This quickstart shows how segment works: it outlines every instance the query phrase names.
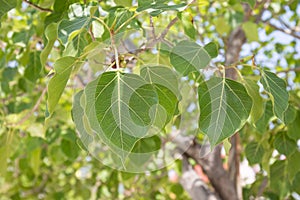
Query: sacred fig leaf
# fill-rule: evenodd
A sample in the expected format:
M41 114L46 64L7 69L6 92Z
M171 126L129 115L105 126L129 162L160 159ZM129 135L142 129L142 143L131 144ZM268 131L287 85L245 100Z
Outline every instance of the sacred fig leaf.
M199 46L197 43L189 41L185 40L187 41L182 41L177 44L172 50L170 56L170 61L171 63L178 72L185 76L189 74L190 72L197 71L204 68L208 65L212 58L213 58L217 57L218 53L218 48L217 44L213 43L214 42L209 43L203 47Z
M47 42L45 47L41 53L40 57L41 63L44 66L46 63L47 59L58 36L58 27L57 23L53 23L48 26L47 27L45 31L45 36L47 40Z
M151 84L149 84L139 76L134 74L123 74L120 72L104 72L94 83L94 85L87 86L85 90L86 100L86 111L89 119L94 117L90 114L94 109L96 121L93 119L91 126L97 133L105 143L113 148L117 148L124 154L120 156L125 159L128 156L124 153L126 152L130 153L136 142L142 137L146 136L149 128L153 120L151 117L150 112L158 102L158 96Z
M288 108L289 102L288 104L289 96L289 95L286 89L286 84L284 80L279 78L277 75L269 71L261 70L262 76L261 80L260 80L263 85L264 88L269 95L272 102L274 114L277 117L283 122L284 122L284 118L285 112Z
M17 5L17 0L0 0L0 18L10 10L16 7Z
M259 92L259 87L255 80L245 78L244 81L244 85L248 93L252 99L253 103L251 110L250 117L250 122L254 124L263 114L264 110L264 102Z
M262 145L256 142L252 142L248 144L247 145L245 151L247 159L248 160L250 165L261 162L264 154L264 149Z
M277 151L278 149L278 152L287 156L288 156L295 152L297 148L297 144L293 139L289 138L286 132L280 132L275 135L274 146Z
M76 62L76 58L67 56L69 57L63 57L57 60L54 64L55 75L50 79L48 86L48 96L47 103L48 109L50 116L54 111L54 109L58 102L66 86L68 80L71 74L73 67Z
M245 88L242 84L232 80L224 78L217 77L213 77L207 81L200 83L198 90L198 94L200 111L199 126L202 132L208 136L210 143L212 147L216 145L226 138L231 136L243 127L249 117L252 105L252 99L248 94Z
M162 66L146 66L141 69L140 75L148 82L153 85L154 88L158 95L159 105L161 105L166 113L167 117L165 123L163 123L164 125L169 122L172 117L178 112L178 106L180 95L180 93L178 87L178 78L175 72L171 68ZM162 119L161 117L160 120Z

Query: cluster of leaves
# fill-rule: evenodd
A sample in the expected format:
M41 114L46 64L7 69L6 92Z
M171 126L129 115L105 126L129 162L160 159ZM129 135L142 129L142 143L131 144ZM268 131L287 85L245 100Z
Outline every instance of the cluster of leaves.
M240 70L235 72L241 76L236 80L226 79L226 69L234 66L224 66L214 67L215 76L202 78L210 62L219 55L218 47L223 50L224 42L212 43L200 46L196 40L202 37L219 40L228 35L232 30L241 25L249 42L258 40L258 25L250 21L243 23L243 8L239 1L229 1L229 10L225 7L217 7L218 16L209 16L206 8L212 1L197 1L197 7L203 15L211 18L214 29L205 26L204 22L189 20L195 10L185 10L188 2L174 1L172 6L168 0L138 0L137 8L132 6L132 1L102 1L58 0L48 1L36 0L31 2L46 12L29 7L27 2L0 0L1 33L0 68L1 77L0 96L6 99L1 115L0 122L8 126L0 128L0 152L2 164L0 172L4 174L7 168L12 167L0 181L7 186L0 193L7 193L8 197L19 198L38 194L51 195L55 198L74 198L80 195L83 199L92 198L115 198L122 185L131 193L136 192L129 189L137 176L118 172L102 167L94 160L85 160L85 155L80 148L91 150L88 144L96 139L97 144L106 145L110 148L107 164L113 163L123 170L130 168L137 170L133 163L140 165L146 164L148 158L141 163L135 163L141 158L130 157L129 153L145 153L158 151L162 145L157 136L143 138L151 126L155 125L160 133L179 114L177 107L181 95L176 84L180 84L179 76L189 80L198 93L198 105L200 109L198 124L201 134L207 135L211 145L215 146L239 131L245 144L245 155L251 165L259 163L261 170L255 183L245 189L244 196L256 195L267 171L270 181L266 195L282 198L295 191L299 193L300 168L298 163L300 155L297 145L299 138L299 96L296 90L292 90L289 95L285 81L272 72L254 64L249 65L243 62ZM178 30L171 30L178 34L182 29L190 40L172 38L171 46L167 51L159 49L157 54L147 50L139 59L132 74L123 69L113 70L105 72L97 65L92 73L102 72L94 81L88 83L74 98L73 117L82 141L77 140L74 131L74 126L69 117L72 91L66 88L71 77L79 74L79 69L83 69L98 47L109 40L113 46L113 36L134 29L141 30L146 35L147 31L142 22L150 16L157 17L155 22L163 24L167 22L159 17L168 11L173 13L181 21ZM158 186L148 185L156 198L172 192L179 198L184 196L178 184L169 184L163 194ZM47 120L47 131L43 130L44 113L37 113L36 105L48 81L47 106L40 106L52 120ZM158 65L141 67L151 57L158 57ZM163 177L162 185L167 183L162 171L157 173L152 177ZM208 31L198 37L198 26ZM19 179L10 184L5 180L12 180L20 175ZM255 1L246 1L253 7ZM148 190L136 188L141 193ZM161 67L168 64L174 68ZM143 128L137 131L136 124ZM53 75L49 81L48 73ZM279 153L274 156L274 149ZM64 188L57 188L57 183ZM43 185L36 189L35 185ZM126 159L135 161L129 163ZM142 178L141 185L145 185ZM94 125L99 124L100 128Z

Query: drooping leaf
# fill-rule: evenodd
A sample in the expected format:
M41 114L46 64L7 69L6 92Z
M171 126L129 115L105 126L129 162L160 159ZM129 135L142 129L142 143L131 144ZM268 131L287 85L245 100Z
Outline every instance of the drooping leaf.
M183 12L178 15L182 23L184 30L185 34L189 36L191 39L195 39L196 37L197 31L194 26L193 22L193 18L190 13L186 12Z
M259 40L258 29L258 25L256 23L248 21L248 22L243 23L242 27L244 31L249 42L257 41Z
M296 117L293 122L287 125L288 129L287 133L289 137L295 140L296 141L298 141L300 138L300 112L298 111L296 115Z
M284 119L284 123L287 125L293 122L297 116L297 111L294 106L290 105L289 105L287 110L285 112Z
M62 57L55 62L54 66L55 74L51 79L49 82L48 87L48 97L47 101L48 109L50 116L54 111L54 109L58 102L66 86L68 80L70 76L74 65L76 61L77 60L73 57Z
M117 5L121 5L125 7L130 7L132 4L132 0L114 0L114 1Z
M262 135L265 132L273 115L272 105L271 101L268 101L264 103L263 114L257 121L255 124L256 130L258 130Z
M40 72L41 74L42 67L40 59L40 52L38 51L33 51L35 52L30 53L30 58L29 63L25 70L24 75L26 78L32 82L35 82L40 76Z
M250 118L251 123L256 123L263 114L264 110L264 104L263 99L261 96L259 92L259 87L255 80L247 79L245 77L244 82L245 80L244 84L247 91L251 98L252 98L253 104L251 109Z
M254 142L252 142L246 145L245 151L247 159L248 160L250 165L261 162L264 154L264 149L260 143Z
M168 5L169 0L138 0L138 7L136 11L139 12L146 10L149 10L151 16L156 16L160 14L165 11L172 10L178 10L178 9L183 7L186 6L186 3L182 3L174 5Z
M118 154L122 160L123 164L137 141L146 136L154 118L149 114L150 112L158 102L158 98L153 86L149 84L137 75L131 74L123 74L119 72L105 72L96 81L88 85L85 91L86 104L85 111L90 122L91 128L95 131L105 144Z
M274 114L283 122L284 122L284 114L288 107L289 94L288 93L286 89L286 85L285 81L276 76L274 73L267 71L262 70L262 75L261 82L263 85L264 89L268 92L272 102Z
M190 72L197 71L204 68L208 65L212 58L215 58L218 54L218 48L216 44L214 43L210 43L206 45L203 47L199 46L197 43L189 41L181 41L173 48L171 53L170 55L170 59L171 63L178 72L185 76L189 74Z
M159 66L149 66L147 67L143 67L141 70L140 75L147 81L152 84L158 95L159 101L159 105L161 105L164 109L167 115L166 122L162 124L164 125L174 116L174 114L178 112L177 107L179 102L180 94L178 88L178 78L174 71L167 67ZM162 119L161 117L160 122Z
M280 153L285 155L288 156L295 152L295 151L297 148L297 143L295 141L288 137L287 133L285 132L278 132L280 133L276 133L274 141L274 146L276 150Z
M0 0L0 18L10 10L16 7L17 5L17 0ZM1 26L1 22L0 24Z
M78 30L78 32L74 32L75 34L75 36L71 36L70 39L72 40L68 42L65 50L63 56L70 56L79 57L83 51L84 49L88 44L88 39L87 41L88 36L87 31L84 29L80 29L82 30Z
M61 41L64 45L68 42L68 39L72 32L82 29L87 27L90 21L88 17L80 17L70 20L63 20L59 23L58 28L58 36Z
M278 192L280 197L284 197L287 193L290 186L288 179L288 173L286 169L287 160L279 160L270 166L270 186L272 190Z
M243 85L230 79L226 79L215 77L207 81L200 84L198 88L199 104L200 108L200 112L199 127L208 137L211 145L214 146L219 143L226 138L230 137L240 129L242 128L249 116L251 110L252 104L252 100Z
M45 31L45 36L47 40L46 46L45 47L41 53L40 58L42 66L44 66L46 63L47 59L58 36L58 25L55 23L53 23L48 26L47 27Z

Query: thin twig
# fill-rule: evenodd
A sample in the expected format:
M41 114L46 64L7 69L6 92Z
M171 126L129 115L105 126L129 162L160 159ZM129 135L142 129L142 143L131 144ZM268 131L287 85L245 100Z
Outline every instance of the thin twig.
M287 28L285 29L278 27L274 25L268 21L266 21L264 22L270 26L275 29L291 36L295 38L300 40L300 35L297 35L296 32L295 32L292 30Z
M41 7L40 6L35 4L28 0L23 0L23 2L25 2L34 8L35 8L41 11L46 12L53 12L53 10L49 8L45 8Z

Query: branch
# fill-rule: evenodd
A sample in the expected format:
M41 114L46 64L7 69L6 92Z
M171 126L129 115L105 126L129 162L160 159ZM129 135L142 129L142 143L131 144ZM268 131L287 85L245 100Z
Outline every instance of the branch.
M188 161L188 159L187 155L183 154L183 171L182 176L180 182L181 184L190 196L191 196L192 200L198 200L200 196L202 200L217 200L219 199L208 187L200 178L197 174L192 168Z
M44 8L37 5L33 3L28 0L24 0L22 1L28 4L32 7L41 11L46 12L52 12L54 11L48 8Z
M211 183L215 190L219 195L221 199L239 200L236 192L236 188L232 180L231 181L229 175L223 167L223 163L220 154L221 147L219 146L215 147L215 149L205 157L201 157L200 151L204 149L200 148L211 148L206 146L201 146L193 141L191 137L185 137L179 134L171 133L172 141L177 144L178 148L185 152L185 154L195 160L202 168L205 173L208 177Z
M264 21L264 22L273 28L277 30L293 37L300 40L300 35L296 34L298 32L293 31L293 29L287 28L284 29L284 28L277 27L277 26L273 24L268 21Z

